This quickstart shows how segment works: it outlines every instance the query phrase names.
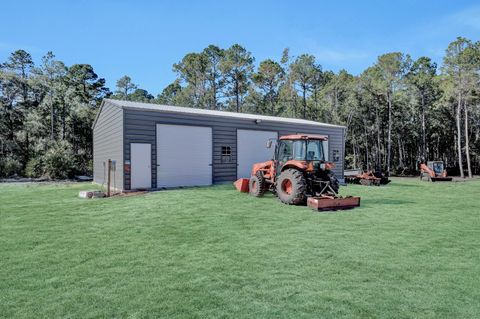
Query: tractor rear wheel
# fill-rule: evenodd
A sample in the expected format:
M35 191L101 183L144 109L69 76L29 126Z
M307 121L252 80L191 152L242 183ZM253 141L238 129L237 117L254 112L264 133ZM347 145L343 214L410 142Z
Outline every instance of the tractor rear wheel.
M304 204L306 200L306 183L304 175L299 171L295 169L287 169L281 173L277 180L276 187L276 192L278 197L282 202L286 204L295 205Z
M259 197L263 196L266 191L266 184L262 174L261 173L257 173L256 175L251 176L250 180L249 181L249 191L250 195L257 197Z

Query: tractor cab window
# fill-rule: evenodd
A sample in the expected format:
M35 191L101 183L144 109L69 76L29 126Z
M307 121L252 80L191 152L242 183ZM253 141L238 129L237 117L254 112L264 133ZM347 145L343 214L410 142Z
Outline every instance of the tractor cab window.
M306 158L307 161L318 161L323 160L323 146L322 141L313 141L313 140L307 142Z
M305 141L303 140L298 140L293 142L294 154L294 159L297 160L305 160L305 151L306 153L305 146Z
M442 174L444 169L443 168L443 163L441 162L433 162L433 169L436 174Z
M292 159L293 157L293 141L285 140L283 141L281 141L278 151L278 160L281 162L285 162Z
M295 160L320 161L324 160L323 147L322 141L316 140L309 140L311 141L303 140L281 140L278 151L278 160L281 162L285 162L293 159Z

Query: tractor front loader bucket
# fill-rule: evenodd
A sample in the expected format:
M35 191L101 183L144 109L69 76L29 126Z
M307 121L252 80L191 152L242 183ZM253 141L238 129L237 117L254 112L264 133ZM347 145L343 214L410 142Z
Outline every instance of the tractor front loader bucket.
M240 192L248 193L249 191L249 179L245 178L241 178L234 182L234 184L235 188Z
M307 201L307 205L314 210L321 211L331 211L351 209L355 208L360 206L360 197L345 197L323 196L318 196L316 197L309 197Z

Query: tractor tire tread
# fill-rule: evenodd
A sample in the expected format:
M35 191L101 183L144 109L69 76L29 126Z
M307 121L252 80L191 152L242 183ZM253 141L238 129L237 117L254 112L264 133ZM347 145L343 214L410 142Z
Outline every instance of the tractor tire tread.
M266 190L265 181L262 175L257 174L252 176L251 177L249 181L249 194L255 197L261 197L265 194ZM257 183L257 187L255 189L253 186L254 183Z
M278 197L283 203L291 205L300 205L305 203L306 199L306 182L304 177L302 173L295 169L287 169L281 173L278 179L276 187L276 192ZM281 186L282 182L285 178L289 178L292 182L293 186L293 194L286 194L282 191Z

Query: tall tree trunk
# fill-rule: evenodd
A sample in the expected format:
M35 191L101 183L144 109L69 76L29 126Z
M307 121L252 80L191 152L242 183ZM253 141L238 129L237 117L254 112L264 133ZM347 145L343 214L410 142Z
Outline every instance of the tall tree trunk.
M352 138L353 157L353 167L352 167L353 169L357 168L357 156L356 147L355 138ZM356 133L352 132L352 136L355 136L355 134Z
M212 110L216 110L217 108L217 89L216 84L214 79L212 87L213 91L213 104L211 108Z
M297 114L297 111L296 98L294 98L293 93L294 95L294 90L292 82L292 78L289 74L288 79L289 85L290 103L294 104L293 105L293 117L295 118ZM297 95L296 93L295 95Z
M62 140L65 140L66 138L66 107L64 103L61 104L63 104L62 111Z
M55 122L54 113L54 109L52 95L50 91L49 95L50 105L50 112L51 130L51 140L54 141L55 139L55 125L54 120Z
M427 160L426 149L426 130L425 111L425 99L424 94L422 91L421 98L421 103L422 111L421 115L422 119L422 160Z
M212 109L215 110L217 109L217 93L216 76L217 70L214 62L213 67L213 74L214 74L212 82L213 96L213 104Z
M367 124L365 120L364 119L364 124L365 138L365 142L366 160L366 169L368 170L370 169L369 160L369 156L368 141L368 137Z
M377 137L376 156L376 165L375 170L381 171L382 169L381 149L381 145L380 126L380 121L378 111L378 107L376 110L376 125Z
M334 92L334 118L335 124L338 120L338 90L336 85L335 83Z
M297 96L294 96L292 102L293 100L293 117L296 118L297 116L298 111L297 106L298 106L297 104L298 100L297 102Z
M387 146L387 176L390 176L391 164L391 138L392 122L391 118L392 108L392 103L391 101L392 97L390 93L387 94L388 108L388 127Z
M22 85L21 83L22 88L22 92L23 102L27 103L26 102L28 98L28 92L27 79L26 70L24 66L22 66Z
M460 120L461 116L462 97L460 92L458 99L458 100L456 112L456 119L457 135L457 149L460 173L461 178L464 178L463 165L462 160L461 139L461 124Z
M306 97L306 88L303 88L303 93L302 91L303 95L303 118L306 119L306 110L307 106Z
M470 158L469 147L469 135L468 110L468 106L466 100L464 103L464 115L465 143L465 152L467 164L468 177L472 179L472 174Z
M270 96L271 110L271 115L274 116L275 116L275 105L274 101L273 96Z
M401 140L400 135L397 136L398 150L399 168L402 169L403 169L404 165L403 156Z
M29 135L28 131L26 132L25 143L26 141L25 146L25 164L28 163L29 159L29 155L30 155L29 151L30 143Z
M240 103L239 90L239 86L238 81L235 81L235 87L236 103L236 111L237 113L240 112Z

